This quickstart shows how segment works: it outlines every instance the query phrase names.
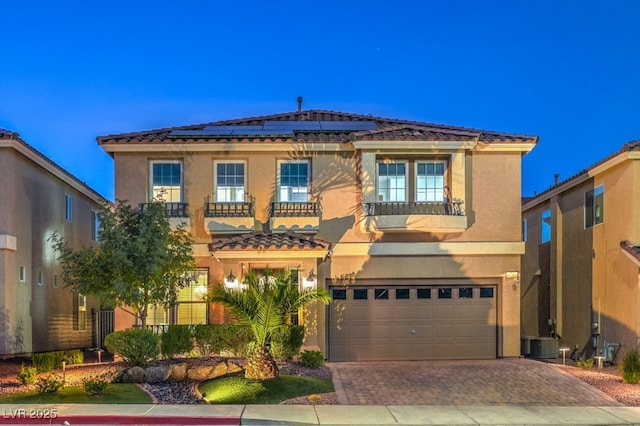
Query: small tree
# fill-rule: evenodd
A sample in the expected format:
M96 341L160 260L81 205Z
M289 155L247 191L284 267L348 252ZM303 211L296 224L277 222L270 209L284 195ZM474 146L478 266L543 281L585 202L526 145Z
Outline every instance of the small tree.
M177 299L177 291L188 284L195 265L192 253L192 239L183 223L173 230L165 213L165 206L160 202L153 202L144 210L132 208L126 201L118 201L114 210L104 204L98 214L100 225L99 240L95 245L75 250L56 232L49 238L63 267L62 278L64 285L72 288L79 293L97 296L103 305L119 307L137 317L145 327L149 305L175 306Z
M328 304L332 298L325 289L299 291L292 274L280 273L274 276L267 270L264 277L260 277L253 271L249 271L247 278L247 284L245 289L229 289L222 285L215 286L209 298L211 302L223 304L230 310L235 319L251 328L255 341L255 348L250 352L245 369L245 377L260 380L275 378L279 373L278 367L269 350L269 345L274 332L288 323L291 314L312 301L318 300Z

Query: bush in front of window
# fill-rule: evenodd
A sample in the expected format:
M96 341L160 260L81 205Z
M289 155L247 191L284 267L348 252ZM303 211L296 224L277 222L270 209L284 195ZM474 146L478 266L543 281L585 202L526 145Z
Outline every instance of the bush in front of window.
M234 324L204 324L194 326L193 331L194 339L205 357L214 354L222 354L226 352L230 353L238 357L245 357L247 354L247 345L254 338L250 327L244 325Z
M304 326L296 325L292 325L277 329L272 335L271 339L270 352L274 359L279 360L290 360L301 351L299 350L304 342L305 332Z
M191 352L193 348L193 340L190 326L186 325L169 325L164 331L161 338L161 351L164 357L169 358L173 358L177 355Z
M106 336L104 342L107 349L110 353L119 355L128 363L135 366L146 366L150 362L156 360L159 356L160 338L150 330L143 328L133 328L114 332Z

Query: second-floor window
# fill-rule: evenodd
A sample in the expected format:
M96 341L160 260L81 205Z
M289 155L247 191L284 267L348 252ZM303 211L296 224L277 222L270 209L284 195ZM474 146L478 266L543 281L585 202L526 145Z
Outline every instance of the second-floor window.
M604 218L604 190L603 186L598 186L592 190L585 192L585 228L589 228L594 226L603 222Z
M215 202L245 202L245 164L242 162L215 162Z
M545 209L541 214L540 219L540 242L541 244L549 242L551 239L551 232L552 228L551 221L551 213L550 209Z
M176 161L168 162L155 161L151 163L151 198L165 202L182 202L182 170L181 163Z
M404 202L408 201L427 202L440 202L444 201L446 187L445 182L446 163L442 161L399 161L397 162L379 162L377 166L377 189L378 201L385 202ZM408 176L412 176L411 181Z
M278 163L278 176L279 180L278 195L278 201L285 202L307 202L309 190L309 160L286 160Z
M91 230L92 240L96 242L99 240L100 222L100 217L97 211L91 211Z
M71 222L72 221L73 213L73 199L71 195L66 195L65 198L65 218L67 222Z

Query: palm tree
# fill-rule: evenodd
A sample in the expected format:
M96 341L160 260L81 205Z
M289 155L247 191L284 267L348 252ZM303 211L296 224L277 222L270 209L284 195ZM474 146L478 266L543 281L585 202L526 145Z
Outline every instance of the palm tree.
M324 289L313 290L309 289L300 291L294 279L294 273L280 273L273 275L267 269L264 276L258 276L254 270L248 272L245 284L240 288L228 288L223 285L215 286L209 298L210 302L219 303L227 307L231 312L235 320L250 327L254 335L255 341L255 347L249 354L245 371L245 378L264 380L277 377L279 373L278 367L269 350L269 346L273 332L289 323L292 314L313 301L319 300L327 305L331 300L329 293Z

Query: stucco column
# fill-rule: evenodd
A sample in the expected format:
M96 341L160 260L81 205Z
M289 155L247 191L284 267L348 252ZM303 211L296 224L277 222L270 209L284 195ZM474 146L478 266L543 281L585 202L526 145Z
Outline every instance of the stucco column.
M556 333L562 336L563 300L563 281L562 276L563 254L563 247L562 238L563 232L562 228L563 224L563 216L559 202L558 196L554 196L550 200L551 219L550 262L550 319L557 321L555 325ZM553 329L552 324L549 328Z

